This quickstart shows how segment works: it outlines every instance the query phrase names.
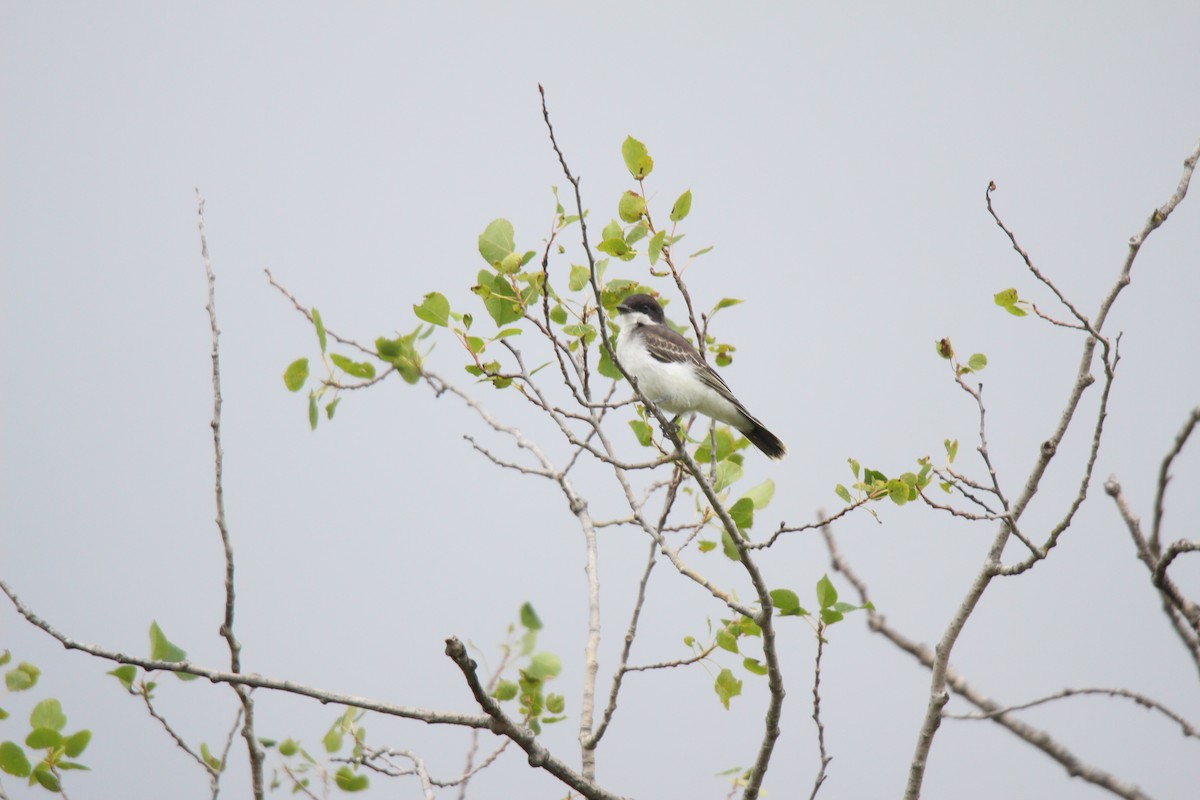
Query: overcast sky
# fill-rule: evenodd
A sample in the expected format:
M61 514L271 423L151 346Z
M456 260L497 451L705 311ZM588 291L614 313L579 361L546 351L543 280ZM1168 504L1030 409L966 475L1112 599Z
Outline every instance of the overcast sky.
M1200 3L847 4L529 3L480 8L466 4L111 4L4 2L0 27L0 292L8 355L0 421L0 573L36 611L73 638L143 654L153 619L199 663L224 667L222 553L213 520L209 336L194 189L204 193L222 336L226 502L237 555L238 627L246 670L409 705L475 712L461 676L441 651L454 634L491 653L525 600L547 623L539 645L561 655L569 721L546 733L546 744L572 763L586 626L582 537L559 492L542 480L498 471L472 451L463 433L502 447L460 403L393 380L343 400L334 423L309 432L304 399L286 392L279 375L293 358L317 355L312 329L266 281L265 267L338 332L366 341L415 326L411 304L435 289L490 326L469 287L481 265L475 238L493 217L512 220L520 247L537 247L554 212L550 187L566 185L547 140L535 86L545 85L557 132L596 223L612 218L628 181L619 146L630 133L646 143L657 164L648 186L661 216L684 188L694 193L687 243L715 248L686 275L700 307L730 295L747 301L719 317L719 335L739 348L725 375L739 395L792 449L782 464L749 455L747 486L772 476L779 489L757 532L840 506L832 487L849 481L848 456L892 475L958 437L963 467L975 470L976 407L952 382L932 343L948 335L961 352L986 352L990 445L1002 479L1017 488L1060 414L1083 344L1077 333L1007 316L991 297L1008 286L1057 311L985 212L984 189L994 179L996 206L1044 271L1089 315L1117 277L1128 239L1172 192L1200 132ZM1097 482L1072 528L1047 563L990 589L955 649L953 663L988 696L1013 704L1067 687L1128 686L1200 721L1195 672L1167 623L1114 507ZM1125 336L1097 478L1118 474L1137 513L1150 516L1157 466L1189 410L1199 402L1200 197L1190 197L1144 249L1109 324ZM762 681L741 673L747 691L725 712L710 689L715 670L735 662L632 677L598 759L601 782L636 797L724 797L719 771L752 761L766 697ZM0 646L44 669L38 695L62 698L70 729L91 728L90 772L68 776L71 797L207 797L207 780L106 672L112 665L63 649L0 606ZM822 798L899 796L928 694L929 674L867 629L861 616L831 630L822 683L830 772ZM985 554L994 529L890 504L837 526L842 546L891 623L925 643L939 637ZM1189 796L1200 782L1197 744L1164 719L1123 701L1078 699L1023 714L1081 757L1160 798ZM932 749L926 797L1107 797L993 724L946 721ZM805 624L780 625L788 701L767 791L777 799L806 796L817 767L809 698L814 638ZM677 658L724 608L663 564L655 573L634 661ZM606 531L600 547L604 605L601 681L612 671L647 548L643 533ZM191 743L222 741L236 707L232 691L167 680L159 703ZM1093 391L1026 519L1027 531L1052 524L1076 489L1097 397ZM368 716L369 741L420 751L439 777L461 769L467 734ZM259 692L259 734L318 745L336 710ZM514 394L470 385L460 350L444 335L428 361L544 441L556 459L566 453ZM796 587L805 601L829 564L818 539L802 535L764 558L772 585ZM561 797L564 789L511 752L472 786L477 798ZM1195 538L1200 463L1195 442L1177 462L1165 536ZM33 697L4 695L0 740L17 737ZM691 561L748 598L741 575L713 553ZM617 508L602 470L579 476L600 512ZM225 796L248 796L244 753L236 744ZM373 796L419 797L417 783L375 781ZM1200 567L1179 561L1174 577L1196 597ZM10 798L44 796L5 776Z

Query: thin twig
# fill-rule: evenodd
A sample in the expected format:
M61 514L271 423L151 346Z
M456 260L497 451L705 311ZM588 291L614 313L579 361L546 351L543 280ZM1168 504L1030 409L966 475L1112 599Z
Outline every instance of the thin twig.
M1184 736L1200 739L1200 730L1181 716L1164 705L1140 693L1121 688L1084 688L1078 689L1066 688L1055 693L1023 703L989 711L982 711L963 714L944 714L946 718L964 720L985 720L1016 711L1024 710L1065 698L1095 695L1124 698L1129 699L1146 708L1158 712L1179 725Z
M1155 555L1160 555L1161 526L1164 510L1164 499L1167 487L1170 480L1170 469L1175 459L1180 453L1200 420L1200 406L1193 409L1175 439L1172 447L1163 459L1159 472L1154 504L1154 516L1148 543L1151 552Z
M214 452L216 523L223 547L225 566L225 608L220 633L227 643L230 654L230 670L234 673L241 672L240 652L241 645L234 633L235 602L234 565L232 542L227 523L223 489L223 451L221 441L221 412L223 403L220 384L219 335L215 306L215 277L208 251L204 222L204 200L197 188L198 223L202 257L207 278L208 300L206 307L210 321L213 400L213 412L211 424ZM243 686L235 684L233 688L242 704L244 722L242 732L248 751L254 800L263 800L264 793L263 770L264 755L258 744L254 727L254 706L250 691Z
M63 634L25 605L5 581L0 580L0 590L9 598L17 612L31 624L55 639L66 649L80 651L113 663L134 665L149 671L160 670L194 675L205 678L211 682L266 689L315 699L323 703L331 703L429 723L478 728L490 728L490 722L487 716L447 712L439 712L387 703L363 697L340 693L252 673L237 673L210 668L187 661L167 661L143 658L80 642Z
M813 711L812 718L816 726L819 748L820 768L815 780L809 800L813 800L827 777L827 768L832 759L827 753L825 745L825 729L820 717L820 707L821 703L820 686L821 662L825 640L823 636L825 625L823 620L818 620L816 633L817 639L817 648L814 667L814 678L812 691L813 701Z

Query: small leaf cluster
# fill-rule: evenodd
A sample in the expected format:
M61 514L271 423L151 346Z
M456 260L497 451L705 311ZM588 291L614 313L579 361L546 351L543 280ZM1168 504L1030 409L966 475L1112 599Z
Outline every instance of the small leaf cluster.
M982 353L975 353L970 356L966 364L961 364L957 359L949 338L944 337L935 343L936 351L941 358L951 361L957 376L980 372L988 365L987 356Z
M62 772L72 770L88 770L86 766L74 760L83 753L90 742L92 734L87 729L69 733L65 732L67 718L58 699L46 698L36 704L28 717L29 732L24 739L24 747L15 741L7 740L0 742L0 771L18 778L27 778L30 786L37 785L51 792L62 793ZM8 692L24 692L36 686L41 674L40 669L29 662L21 662L5 671L5 687ZM0 655L0 666L7 666L12 660L11 653L6 649ZM0 707L0 720L7 720L11 714ZM25 748L35 752L36 764L31 760Z
M759 657L743 652L744 643L751 638L762 639L761 627L751 618L742 616L734 619L723 619L713 638L714 647L743 657L742 666L748 673L757 676L766 676L769 670ZM816 584L818 632L842 620L845 614L862 609L874 609L870 603L859 606L839 601L837 591L826 574ZM801 606L798 594L791 589L779 588L769 593L775 614L780 617L813 617L812 613ZM731 698L741 694L743 683L737 679L729 668L722 668L714 682L714 690L723 706L728 709ZM683 643L697 651L701 650L694 637L687 636Z
M325 753L332 756L341 752L349 740L351 744L350 763L340 766L333 774L334 784L344 792L357 792L369 788L369 777L360 771L366 740L366 728L360 723L366 712L348 706L333 722L321 741ZM327 785L329 774L324 764L308 752L297 739L287 738L282 741L260 737L259 742L265 750L275 749L281 757L280 766L274 768L270 788L277 789L287 781L293 794L302 793L311 796L309 790L315 780Z
M852 505L888 498L897 505L902 505L915 500L931 481L932 465L926 456L918 459L919 472L905 472L894 478L888 478L883 472L869 468L862 468L857 460L850 458L848 462L855 481L849 489L840 483L835 488L835 493L845 502Z
M1029 302L1019 298L1016 288L1009 288L994 294L994 300L995 304L1014 316L1021 317L1027 316L1028 310L1032 307Z
M527 602L520 609L520 625L522 632L517 643L512 642L517 626L510 626L507 648L515 646L519 657L524 663L518 668L515 680L500 678L496 681L490 696L503 703L516 700L521 719L536 734L541 734L542 726L564 720L565 698L561 694L545 691L547 682L558 676L561 671L561 658L557 655L547 651L536 652L537 636L543 625L532 605Z

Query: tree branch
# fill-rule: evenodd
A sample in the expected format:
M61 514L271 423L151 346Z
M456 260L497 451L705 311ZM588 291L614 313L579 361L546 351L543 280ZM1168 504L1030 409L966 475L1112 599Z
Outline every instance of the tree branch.
M530 766L545 770L589 800L623 800L618 796L604 790L553 755L539 742L531 730L510 720L498 704L481 685L476 670L476 663L468 657L465 647L457 638L446 639L446 653L461 671L476 701L490 719L489 728L494 732L511 740L527 753Z
M29 622L59 642L65 649L80 651L113 663L134 665L149 671L158 670L195 675L211 682L272 690L315 699L322 703L342 705L432 724L443 724L474 728L491 728L491 722L487 716L435 711L386 703L367 698L340 693L252 673L237 673L209 668L186 660L174 662L142 658L74 640L60 632L22 603L9 585L0 579L0 590L9 598L17 612Z
M213 414L211 424L214 452L216 522L223 546L225 566L225 602L224 617L220 630L221 636L226 640L230 654L230 670L235 673L241 672L240 652L241 645L234 633L235 600L233 551L231 538L226 520L223 489L223 451L221 443L221 421L222 399L220 382L219 335L215 306L215 276L209 255L204 224L204 200L197 188L198 223L202 257L207 278L208 296L207 310L210 322L213 399ZM263 772L263 753L258 745L254 725L254 706L250 691L243 686L234 684L233 688L241 703L243 719L242 733L248 749L254 800L263 800L264 793Z

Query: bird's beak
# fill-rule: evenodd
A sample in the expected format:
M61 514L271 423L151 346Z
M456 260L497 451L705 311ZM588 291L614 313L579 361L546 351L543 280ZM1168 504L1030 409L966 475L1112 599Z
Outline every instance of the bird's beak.
M619 313L628 313L633 310L623 302L616 307Z

